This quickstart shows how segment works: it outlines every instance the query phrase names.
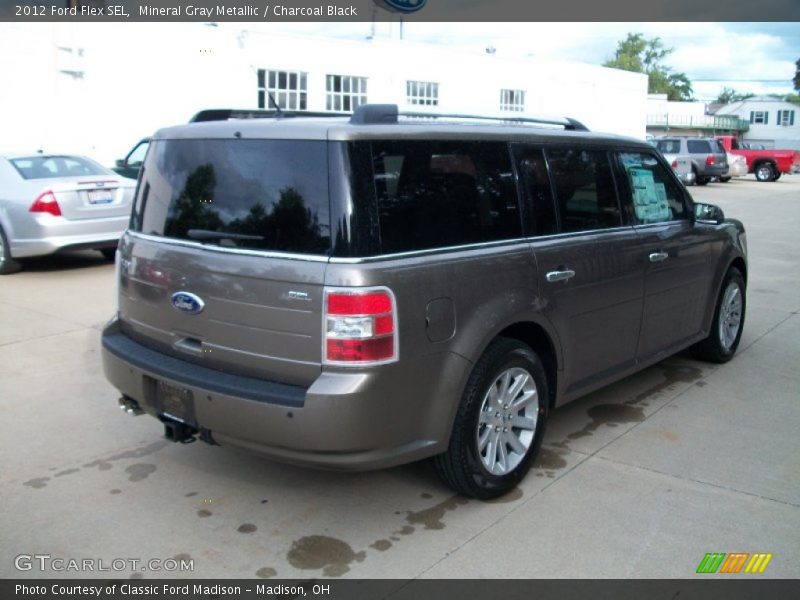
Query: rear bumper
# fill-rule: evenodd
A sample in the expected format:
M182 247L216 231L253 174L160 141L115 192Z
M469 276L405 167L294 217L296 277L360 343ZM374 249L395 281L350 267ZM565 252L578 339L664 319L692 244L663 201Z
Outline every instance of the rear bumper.
M682 183L686 185L693 185L696 180L696 176L693 171L689 171L684 173L679 173L678 176Z
M114 247L127 227L129 220L128 216L94 219L71 220L46 214L30 214L21 219L15 219L13 223L13 231L10 237L11 252L14 258L45 255L70 247L97 248Z
M191 391L196 427L208 431L217 443L241 448L286 462L337 470L363 470L386 467L418 460L446 450L456 402L460 399L460 388L470 368L469 362L456 354L446 353L369 369L353 371L325 371L307 388L260 380L221 372L165 355L142 345L124 335L115 319L104 329L102 358L106 377L123 394L137 401L145 412L157 418L156 381Z

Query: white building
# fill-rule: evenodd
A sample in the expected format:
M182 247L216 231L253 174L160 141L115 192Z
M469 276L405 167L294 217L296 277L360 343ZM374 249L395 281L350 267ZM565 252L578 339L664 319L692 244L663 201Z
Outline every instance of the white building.
M749 129L742 137L743 142L762 144L767 148L788 149L800 150L800 106L765 96L760 96L736 102L723 106L716 110L716 115L735 115L749 123Z
M362 102L399 104L401 110L500 115L575 117L593 130L645 138L647 76L580 63L456 51L440 45L420 44L379 36L369 40L346 40L270 34L257 31L252 23L201 24L197 23L18 24L0 23L0 79L5 86L0 98L0 150L35 150L81 152L109 165L139 139L164 126L185 122L201 108L269 108L268 90L283 107L300 111L350 110Z

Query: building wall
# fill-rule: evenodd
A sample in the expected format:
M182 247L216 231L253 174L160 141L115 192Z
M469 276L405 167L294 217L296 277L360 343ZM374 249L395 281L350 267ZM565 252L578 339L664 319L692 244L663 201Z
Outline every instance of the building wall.
M750 120L751 112L768 112L768 124L750 123L749 129L742 137L743 142L761 143L770 148L783 148L800 150L800 105L790 103L769 98L755 98L723 106L716 111L717 115L734 114L745 120ZM794 125L778 125L778 110L787 110L794 111Z
M0 24L0 76L12 92L0 94L0 116L3 133L0 150L26 150L65 151L89 154L107 165L125 154L134 142L161 127L184 122L200 109L226 107L257 108L257 69L303 71L308 75L308 110L325 110L325 79L328 74L368 77L368 102L398 103L402 110L450 112L500 115L500 89L525 90L525 113L504 113L528 116L569 116L584 122L590 129L645 138L647 80L644 75L584 64L461 52L435 45L416 44L389 38L353 41L270 34L247 28L251 24L108 24L64 23L60 24ZM439 105L432 108L406 105L406 80L439 82Z

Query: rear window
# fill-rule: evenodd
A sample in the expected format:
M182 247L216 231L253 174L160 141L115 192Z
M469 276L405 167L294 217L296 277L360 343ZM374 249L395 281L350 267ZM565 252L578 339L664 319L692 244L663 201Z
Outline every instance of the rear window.
M386 254L517 238L522 237L522 226L514 176L508 144L493 142L395 141L377 141L370 144L373 187L377 206L381 252Z
M147 234L233 247L307 254L322 254L330 251L330 215L328 191L327 149L325 141L287 140L163 140L152 142L143 169L130 229Z
M711 145L709 141L703 140L687 140L687 146L689 153L710 153L716 150L712 150Z
M34 156L11 159L11 163L24 179L38 179L103 175L111 174L108 170L93 161L82 157L68 156Z

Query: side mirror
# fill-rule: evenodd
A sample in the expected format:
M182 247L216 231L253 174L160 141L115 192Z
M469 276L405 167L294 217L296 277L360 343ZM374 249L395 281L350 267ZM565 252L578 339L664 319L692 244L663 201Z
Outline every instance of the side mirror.
M119 168L125 168L127 165L125 159L117 159L115 162L116 167Z
M725 218L724 214L721 208L715 205L699 203L694 204L694 211L695 221L703 223L720 224L724 222Z

